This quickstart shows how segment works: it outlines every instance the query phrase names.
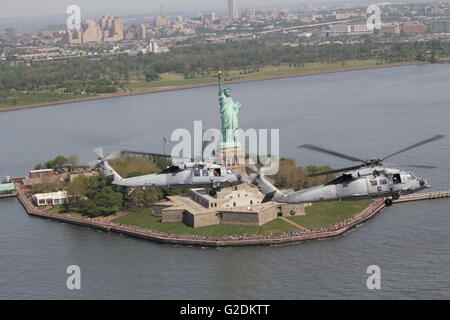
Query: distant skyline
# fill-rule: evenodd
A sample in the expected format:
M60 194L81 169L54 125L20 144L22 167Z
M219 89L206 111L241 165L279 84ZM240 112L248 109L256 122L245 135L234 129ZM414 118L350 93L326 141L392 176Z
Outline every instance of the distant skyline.
M31 17L58 15L64 15L67 7L74 4L80 6L83 12L87 14L106 14L125 15L143 13L153 14L160 11L161 3L163 3L166 12L191 12L213 10L219 10L227 12L228 4L228 0L121 0L38 0L16 0L12 1L4 1L0 8L0 18ZM369 3L378 1L352 0L237 0L237 4L239 9L250 7L277 5L293 6L308 3L314 4L323 3ZM396 3L419 2L439 2L431 0L391 0L390 2Z

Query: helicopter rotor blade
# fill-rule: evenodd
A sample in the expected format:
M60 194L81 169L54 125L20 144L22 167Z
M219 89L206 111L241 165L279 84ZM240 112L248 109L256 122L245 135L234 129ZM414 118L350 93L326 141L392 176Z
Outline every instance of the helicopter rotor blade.
M331 155L341 158L351 161L356 162L364 162L366 161L349 155L344 154L331 150L316 146L314 145L306 144L298 147L300 148L304 148L315 151Z
M406 165L406 167L416 168L425 169L434 169L438 167L436 166L420 165Z
M308 175L308 177L315 177L319 176L326 175L343 172L360 169L361 168L366 166L364 165L359 165L357 166L349 167L340 169L332 170L333 171L322 172L314 174Z
M104 157L104 152L102 147L97 147L99 148L96 148L93 150L94 152L98 157L98 158L103 159Z
M165 154L149 152L132 151L128 150L125 150L121 152L122 155L126 155L137 156L142 155L154 157L160 157L168 159L176 159L192 161L194 160L193 158L178 156L173 156L169 154Z
M386 166L406 167L411 168L428 169L434 169L438 167L436 166L423 165L405 164L386 164Z
M113 152L107 156L106 156L105 160L108 161L115 160L119 158L120 158L121 154L121 152L119 151L115 151Z
M432 142L441 139L445 137L442 135L437 135L433 137L417 143L411 146L410 146L383 158L382 161L393 157L397 155L410 150L418 147Z

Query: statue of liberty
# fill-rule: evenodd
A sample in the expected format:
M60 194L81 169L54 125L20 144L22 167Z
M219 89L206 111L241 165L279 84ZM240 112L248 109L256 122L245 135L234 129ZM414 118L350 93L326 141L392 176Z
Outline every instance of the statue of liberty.
M237 102L234 102L231 96L231 88L222 89L223 72L221 71L218 76L219 80L219 99L221 118L222 130L222 138L221 147L226 148L241 147L238 138L237 131L239 127L238 116L241 106L241 104Z

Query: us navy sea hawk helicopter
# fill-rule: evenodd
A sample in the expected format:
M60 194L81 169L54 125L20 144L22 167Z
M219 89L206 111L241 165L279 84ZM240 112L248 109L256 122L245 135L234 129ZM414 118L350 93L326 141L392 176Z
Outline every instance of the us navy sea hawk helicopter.
M266 196L263 202L274 201L282 203L307 203L327 201L369 198L385 198L385 204L389 206L402 195L414 193L430 187L426 180L419 178L411 172L401 169L389 168L382 165L384 161L397 155L412 149L437 140L443 138L441 134L420 142L392 154L381 159L373 159L365 160L313 145L303 145L299 147L309 149L342 158L347 160L362 163L356 166L334 170L313 175L312 176L324 175L344 172L339 177L323 185L286 194L282 193L267 180L262 173L257 174L254 178L255 183L259 186L262 193ZM429 169L435 167L422 165L409 165L405 167L412 167Z
M215 195L217 190L226 187L242 184L244 180L240 174L229 168L216 164L205 162L202 156L202 161L194 161L194 159L175 165L170 166L166 169L159 173L140 176L129 178L123 178L113 169L108 162L119 157L121 153L115 152L104 158L103 150L100 148L95 150L99 157L97 163L98 166L104 169L105 176L115 185L135 188L144 187L142 188L153 187L176 187L205 188L209 189L211 195ZM154 153L144 153L134 152L137 154L145 154L149 156L171 158L170 156ZM187 160L187 158L179 157L177 158Z

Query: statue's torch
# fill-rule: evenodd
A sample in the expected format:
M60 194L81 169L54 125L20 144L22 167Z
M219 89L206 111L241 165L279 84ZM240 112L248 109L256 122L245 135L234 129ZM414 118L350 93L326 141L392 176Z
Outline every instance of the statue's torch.
M222 92L222 88L223 76L223 70L220 70L217 77L218 77L219 87L219 92Z

